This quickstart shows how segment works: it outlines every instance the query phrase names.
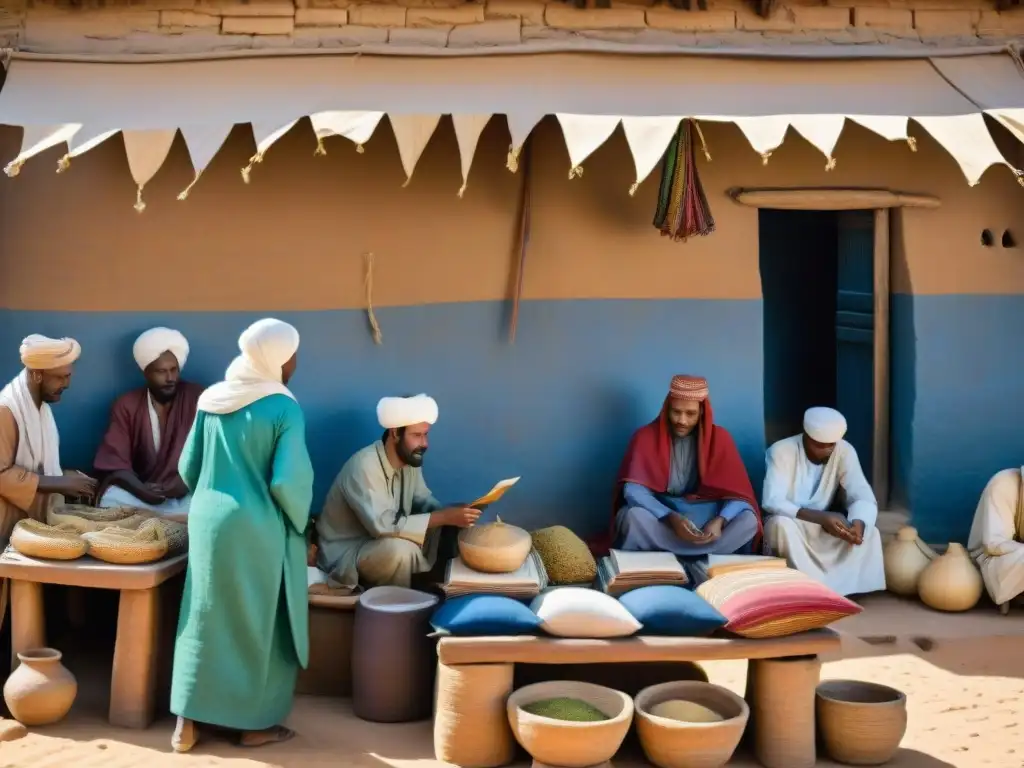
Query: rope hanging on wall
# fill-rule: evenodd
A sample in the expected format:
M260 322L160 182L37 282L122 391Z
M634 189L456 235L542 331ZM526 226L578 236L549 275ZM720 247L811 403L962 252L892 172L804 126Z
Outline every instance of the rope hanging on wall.
M516 288L514 294L509 329L509 343L515 343L520 303L523 289L525 266L531 231L531 196L530 192L531 180L531 140L529 136L523 146L521 156L523 171L523 179L520 206L520 223L518 243L519 247L517 266Z
M653 224L665 236L669 236L675 241L685 241L690 237L707 235L715 231L715 223L697 171L694 142L695 122L691 119L684 122L668 146L663 166L657 206ZM705 144L703 148L706 158L711 158ZM703 143L703 137L697 128L697 133Z
M372 296L373 284L373 277L374 255L371 251L365 255L366 265L365 285L367 308L367 315L375 345L382 345L382 332L374 313Z

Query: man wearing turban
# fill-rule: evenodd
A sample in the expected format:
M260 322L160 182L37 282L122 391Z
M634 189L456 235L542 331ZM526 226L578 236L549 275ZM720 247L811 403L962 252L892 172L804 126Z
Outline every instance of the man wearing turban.
M610 542L625 551L661 551L693 557L749 551L760 530L760 519L751 483L731 435L714 422L707 381L701 376L675 375L657 419L634 432L619 471L609 543L597 543L595 549L602 552Z
M55 494L92 500L96 486L95 480L77 472L63 470L60 463L58 430L50 406L58 403L71 381L73 365L81 353L81 346L73 339L52 339L39 335L32 335L22 340L20 355L24 369L0 391L0 522L0 545L5 547L16 521L26 517L45 522L47 510Z
M189 506L188 490L178 472L178 463L186 438L195 418L202 387L180 379L180 374L187 361L190 347L185 337L176 330L158 327L143 332L134 343L133 352L136 363L143 373L145 385L121 395L112 405L109 426L94 458L94 468L101 480L98 505L102 507L129 506L147 508L169 517L185 520Z
M765 526L765 544L773 553L786 558L790 566L817 579L841 595L861 594L884 590L886 586L880 535L875 525L879 509L873 491L865 477L853 445L843 440L848 425L842 414L832 408L814 407L805 411L802 434L778 441L767 450L762 506L768 515Z
M414 575L429 572L437 562L442 530L449 532L474 525L480 514L479 510L460 506L442 507L424 482L422 466L430 429L438 417L438 406L432 397L423 394L413 397L384 397L377 406L378 420L384 432L381 438L353 455L342 468L329 491L316 525L319 540L318 567L329 575L329 586L353 589L361 583L370 586L388 585L409 587Z

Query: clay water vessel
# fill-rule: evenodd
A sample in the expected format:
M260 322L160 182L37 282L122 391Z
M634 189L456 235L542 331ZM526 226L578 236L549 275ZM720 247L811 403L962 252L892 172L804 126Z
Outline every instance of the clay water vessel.
M60 651L50 648L41 648L18 653L20 664L8 678L3 689L4 699L12 716L26 726L41 726L56 723L67 715L77 695L77 680L61 663L62 655Z

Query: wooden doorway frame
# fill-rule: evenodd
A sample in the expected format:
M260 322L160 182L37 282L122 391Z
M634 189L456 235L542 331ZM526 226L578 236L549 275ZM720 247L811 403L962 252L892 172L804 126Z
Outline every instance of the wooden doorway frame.
M737 203L747 207L772 209L821 211L872 210L874 214L873 266L874 270L874 405L872 486L881 510L889 505L890 480L890 382L891 368L890 345L890 303L892 259L892 228L899 209L906 207L934 209L941 205L940 199L933 196L898 192L886 189L854 188L740 188L729 190L728 194Z

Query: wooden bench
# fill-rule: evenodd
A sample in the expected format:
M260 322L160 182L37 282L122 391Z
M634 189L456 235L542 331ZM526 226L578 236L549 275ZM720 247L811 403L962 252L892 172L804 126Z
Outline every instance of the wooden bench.
M467 768L495 768L512 761L515 747L504 704L512 690L514 664L613 664L647 662L695 662L717 660L749 660L746 696L751 709L750 730L756 758L767 768L811 768L815 762L815 693L820 671L819 654L839 650L839 636L831 630L819 630L777 639L642 637L609 640L587 639L564 639L535 636L463 638L444 637L439 641L434 730L435 758Z
M109 718L110 724L131 728L146 728L154 718L157 685L161 604L161 585L185 571L188 556L183 554L145 565L113 565L87 557L69 561L54 561L29 558L9 549L0 556L0 578L11 579L12 650L15 654L46 645L46 637L43 604L43 584L115 590L120 592L110 696Z
M309 594L309 667L301 671L298 678L296 692L307 695L349 697L352 689L351 670L352 644L355 611L359 595L339 596L320 594Z

